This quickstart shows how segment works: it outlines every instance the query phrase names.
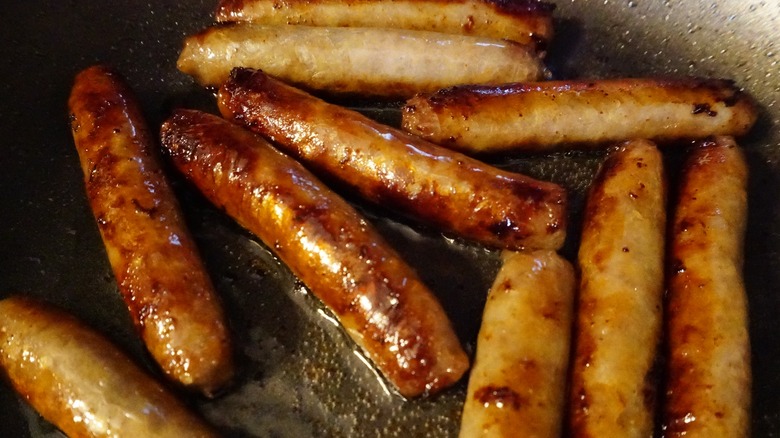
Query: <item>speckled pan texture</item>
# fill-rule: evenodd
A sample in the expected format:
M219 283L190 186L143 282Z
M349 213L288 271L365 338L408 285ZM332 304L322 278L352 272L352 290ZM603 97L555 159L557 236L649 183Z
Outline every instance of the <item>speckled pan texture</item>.
M67 309L103 332L152 372L153 368L135 335L117 291L97 229L88 206L79 165L67 124L66 103L73 77L79 70L98 62L114 65L134 88L154 132L172 108L182 106L214 109L211 96L174 68L182 38L209 24L216 1L163 2L129 1L110 2L26 0L0 2L0 200L0 297L16 292L39 297ZM389 392L329 316L269 251L178 178L173 181L210 271L228 309L242 365L238 384L213 402L182 395L227 437L280 436L443 437L456 435L466 386L464 381L432 399L404 401ZM780 2L767 0L674 1L668 0L559 0L557 11L557 36L549 51L549 63L557 78L668 75L694 75L732 78L757 99L761 109L760 120L744 141L751 171L745 272L750 305L754 382L753 434L762 437L780 436L780 323L776 318L780 303L780 131ZM497 254L453 240L378 209L358 204L439 296L469 354L473 352L482 306L498 262ZM572 224L564 254L570 258L576 251L579 219L585 191L602 157L600 153L563 153L550 156L492 158L499 165L564 184L572 193ZM0 387L0 437L61 437L3 383ZM673 185L681 152L668 147L669 171ZM392 108L378 113L397 121Z

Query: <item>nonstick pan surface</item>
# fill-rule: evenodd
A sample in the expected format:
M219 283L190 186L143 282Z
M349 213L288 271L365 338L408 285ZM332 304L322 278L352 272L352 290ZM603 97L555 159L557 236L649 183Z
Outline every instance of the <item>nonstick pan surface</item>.
M117 289L83 188L82 177L67 121L66 102L75 73L93 64L105 62L121 72L136 92L153 132L173 108L181 106L214 110L212 96L174 68L183 37L211 23L215 0L159 3L136 1L101 2L24 0L0 3L0 201L0 297L16 293L38 297L67 309L107 335L152 373L157 373L135 335ZM314 436L456 436L465 381L431 399L404 401L389 391L330 317L268 249L202 198L194 189L172 173L175 188L216 285L227 306L241 361L241 378L235 387L213 401L181 395L227 436ZM747 152L751 173L745 271L750 307L754 383L753 434L760 437L780 436L780 321L780 177L780 2L744 0L675 1L671 0L561 0L557 2L557 36L549 51L549 64L557 78L683 75L730 77L757 99L762 113L753 131L741 141ZM498 266L496 253L446 237L377 208L357 203L439 296L468 352L472 355L485 295ZM585 192L602 158L602 152L490 158L497 165L561 183L571 191L574 224L563 253L571 259L576 252L579 219ZM0 386L0 437L50 437L62 435L30 409L5 383ZM374 102L352 102L385 121L398 121L392 106L374 110ZM682 151L666 148L672 184Z

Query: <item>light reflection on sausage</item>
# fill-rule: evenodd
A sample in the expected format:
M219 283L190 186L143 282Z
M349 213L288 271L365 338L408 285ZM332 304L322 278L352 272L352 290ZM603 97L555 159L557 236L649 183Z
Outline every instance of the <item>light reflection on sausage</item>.
M553 36L553 14L554 4L534 0L520 1L472 0L445 1L437 0L396 0L392 1L374 0L320 0L316 1L298 0L220 0L215 16L218 22L251 21L265 24L340 27L374 27L432 31L512 40L520 43L538 45L542 50Z
M540 80L546 73L543 63L532 49L507 40L398 29L319 27L284 25L264 25L252 23L236 23L228 25L212 27L187 38L177 63L179 70L192 76L203 86L219 86L228 78L232 68L247 67L263 70L277 78L310 90L319 90L335 94L341 93L398 98L406 98L421 92L432 92L442 87L472 83L500 84L505 82Z
M665 181L661 154L652 143L644 140L633 140L623 144L607 158L591 188L586 207L578 263L581 276L575 338L575 354L572 366L571 413L571 431L573 437L650 437L654 426L656 382L655 362L659 352L662 329L662 305L664 276L665 208Z
M216 433L205 423L159 383L145 373L108 340L70 315L43 303L19 295L0 300L0 366L17 392L43 416L71 438L84 437L217 437Z
M412 270L357 211L325 186L297 162L275 150L262 138L219 117L196 111L178 110L163 126L161 132L163 146L179 170L203 192L205 196L265 242L305 285L332 310L346 331L401 394L408 397L434 393L456 382L468 368L468 360L440 304Z
M585 149L604 146L610 142L641 138L659 141L702 138L711 135L744 135L757 119L757 108L748 95L741 92L731 81L699 78L679 79L614 79L587 81L555 81L487 86L479 85L455 87L409 99L403 111L403 126L405 130L435 143L468 153L482 153L516 151L545 151L573 148Z
M696 143L685 165L672 229L669 267L667 325L669 355L663 435L669 437L746 437L750 431L751 375L746 291L742 275L745 230L747 217L747 188L748 168L742 151L732 137L717 137Z
M223 115L274 141L283 150L297 157L323 176L342 183L369 201L398 211L410 217L449 233L493 247L517 250L524 248L558 249L564 242L567 215L565 190L558 185L502 170L406 134L398 130L373 121L356 112L323 101L285 84L261 72L248 69L235 69L229 82L219 90L219 106Z
M181 214L177 200L162 171L155 147L132 92L116 72L104 66L94 66L77 74L70 96L71 128L83 171L87 195L101 234L120 291L146 347L168 377L186 387L211 395L226 385L233 377L233 362L231 342L223 309Z

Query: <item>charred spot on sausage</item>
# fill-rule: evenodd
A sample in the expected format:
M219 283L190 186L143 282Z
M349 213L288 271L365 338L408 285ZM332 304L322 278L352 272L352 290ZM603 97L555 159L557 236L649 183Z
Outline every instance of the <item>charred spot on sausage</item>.
M713 117L717 115L717 112L712 110L710 104L706 103L695 103L692 112L695 115L704 113L708 116Z

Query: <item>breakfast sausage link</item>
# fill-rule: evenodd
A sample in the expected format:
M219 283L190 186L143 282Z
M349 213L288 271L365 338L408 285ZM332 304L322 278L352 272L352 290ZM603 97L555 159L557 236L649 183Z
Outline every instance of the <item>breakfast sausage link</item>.
M545 74L544 66L532 49L510 41L433 32L378 28L351 28L269 25L250 23L236 23L229 25L211 27L187 39L176 66L182 71L192 76L203 86L219 86L228 79L231 69L237 67L258 68L277 78L307 89L338 93L404 98L420 92L431 92L440 88L459 84L480 83L495 84L514 81L540 80Z
M468 360L440 304L415 273L354 208L319 181L299 163L274 149L260 137L219 117L195 111L179 110L164 124L161 131L162 142L173 162L209 199L261 239L323 303L332 310L344 328L390 382L406 397L436 392L458 380L468 367Z
M750 97L739 91L731 81L711 79L687 78L683 79L613 79L590 81L556 81L488 86L464 86L441 90L430 95L417 96L409 100L403 110L402 125L405 130L439 144L469 153L481 153L507 151L546 151L567 148L594 148L610 142L641 138L657 141L700 138L712 135L743 135L750 129L757 117L757 109Z
M572 265L552 251L540 250L528 253L505 251L502 255L503 264L488 294L478 338L476 356L470 376L462 415L460 437L557 437L561 436L570 346L575 286L575 274Z
M166 375L176 382L209 395L224 386L233 376L232 349L223 309L180 212L178 203L164 176L150 136L131 91L115 71L97 65L77 74L69 100L72 131L84 174L87 195L105 245L110 263L124 300L147 348Z
M575 331L575 354L572 367L571 414L570 424L573 437L652 437L655 407L656 363L662 332L662 307L664 281L665 185L662 156L653 143L643 140L633 140L625 143L608 157L593 184L587 202L578 259L581 274L577 321Z
M459 236L494 247L510 249L531 248L558 249L564 241L566 222L566 194L563 188L552 183L538 181L526 176L501 170L373 121L354 111L327 103L270 77L262 72L237 68L219 92L219 107L223 115L269 138L285 151L299 158L318 172L340 182L370 201L389 208L393 208L415 219Z
M70 315L40 302L19 295L0 300L0 366L12 385L26 401L46 419L72 438L87 437L217 437L210 427L160 384L144 372L108 340Z
M546 44L553 36L552 4L534 0L515 1L473 0L444 1L438 0L397 0L393 1L375 0L321 0L315 1L299 0L221 0L215 13L217 22L250 21L267 24L282 24L339 27L373 27L431 31L506 39L525 44Z
M747 207L747 187L748 169L743 153L732 137L717 137L697 143L685 165L672 229L668 285L667 330L669 354L663 434L667 437L747 437L750 431L751 379L747 300L742 274Z

